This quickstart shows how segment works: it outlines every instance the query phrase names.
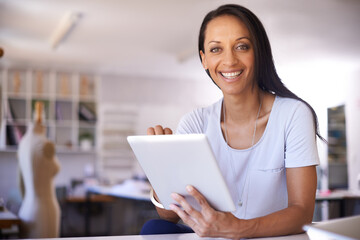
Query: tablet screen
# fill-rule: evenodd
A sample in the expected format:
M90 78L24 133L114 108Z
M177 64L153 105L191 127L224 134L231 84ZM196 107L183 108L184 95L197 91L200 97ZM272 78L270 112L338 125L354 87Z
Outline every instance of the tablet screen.
M129 136L127 139L138 161L161 202L167 210L171 203L177 203L170 197L171 193L175 192L184 196L187 200L195 209L200 210L200 207L195 199L188 194L185 188L188 184L194 186L199 192L203 194L213 208L217 210L230 212L235 210L235 205L232 199L228 188L219 168L207 138L205 134L186 134L182 135L161 135Z

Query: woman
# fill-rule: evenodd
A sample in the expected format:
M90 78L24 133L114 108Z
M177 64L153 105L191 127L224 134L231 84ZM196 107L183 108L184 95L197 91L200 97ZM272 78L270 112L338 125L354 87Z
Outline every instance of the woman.
M188 192L197 199L203 209L199 212L195 210L177 193L171 195L183 209L175 205L171 206L172 211L157 208L159 215L164 220L148 222L143 229L143 233L187 232L192 231L203 237L219 237L236 239L294 234L302 232L302 226L311 222L314 208L317 177L315 167L319 163L316 142L316 134L322 139L318 132L316 114L310 106L286 88L282 83L276 72L268 39L262 24L254 14L244 7L230 4L222 6L206 15L201 27L199 37L199 54L204 68L223 94L223 99L206 108L198 109L183 117L178 126L177 134L206 133L237 207L235 212L219 212L210 207L205 198L192 186L187 187ZM148 134L172 134L171 129L156 126L148 129ZM191 228L176 224L180 218Z

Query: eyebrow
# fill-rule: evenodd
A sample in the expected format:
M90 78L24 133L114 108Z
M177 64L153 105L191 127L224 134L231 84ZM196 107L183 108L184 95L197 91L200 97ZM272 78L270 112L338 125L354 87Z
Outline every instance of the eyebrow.
M245 36L243 37L237 38L236 41L244 39L248 39L250 42L250 38ZM213 43L220 43L220 41L212 40L213 41L209 41L208 44Z

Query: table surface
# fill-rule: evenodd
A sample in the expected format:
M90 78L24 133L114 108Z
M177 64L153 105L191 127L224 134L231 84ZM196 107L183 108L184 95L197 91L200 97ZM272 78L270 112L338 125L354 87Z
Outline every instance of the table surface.
M317 193L316 198L317 201L328 200L334 200L351 199L358 199L360 198L360 194L357 192L349 191L351 190L347 190L343 189L345 190L336 190L323 193Z
M219 240L222 238L202 238L198 237L195 233L191 233L187 234L176 234L154 235L134 235L122 236L100 237L87 237L87 239L102 240ZM309 240L309 238L306 233L302 234L287 236L277 237L263 238L255 238L258 240ZM68 240L79 240L82 238L65 238ZM53 238L52 240L58 240Z
M124 182L124 183L116 185L110 186L103 186L97 185L93 186L89 186L85 189L89 192L116 197L125 198L136 200L146 201L150 201L150 199L149 195L151 186L148 182L136 180L129 179Z
M16 215L9 211L5 209L4 211L0 211L0 229L5 228L9 228L14 224L20 224L20 220Z
M110 186L103 186L99 185L93 186L88 186L87 191L94 193L112 196L114 197L127 198L137 200L150 201L149 194L151 185L148 182L136 180L128 179L124 183L116 185ZM347 190L336 190L329 192L321 193L317 193L316 198L317 201L332 200L340 200L349 198L352 199L360 199L360 193L354 192Z

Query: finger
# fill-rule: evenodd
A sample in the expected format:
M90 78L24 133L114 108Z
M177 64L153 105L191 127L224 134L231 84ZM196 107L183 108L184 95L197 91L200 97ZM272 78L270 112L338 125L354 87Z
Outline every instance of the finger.
M182 220L185 224L187 224L190 228L194 229L195 228L197 224L195 220L192 218L183 210L178 206L174 204L170 204L170 209L176 213Z
M155 125L155 134L158 135L163 135L164 134L164 130L162 126L161 125L157 125L156 127Z
M155 135L155 129L153 127L149 127L147 130L147 135Z
M202 214L196 210L188 203L184 197L176 193L172 193L171 196L174 200L178 202L181 207L182 207L187 214L194 218L199 222L203 221L202 220Z
M214 210L209 204L205 197L194 187L190 185L186 186L186 189L190 195L194 197L197 201L201 207L202 211L202 212L207 211L212 211Z
M165 128L164 130L165 134L169 134L169 135L173 133L171 129L169 128Z

